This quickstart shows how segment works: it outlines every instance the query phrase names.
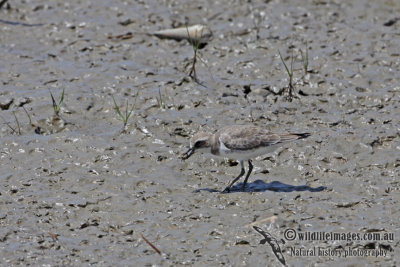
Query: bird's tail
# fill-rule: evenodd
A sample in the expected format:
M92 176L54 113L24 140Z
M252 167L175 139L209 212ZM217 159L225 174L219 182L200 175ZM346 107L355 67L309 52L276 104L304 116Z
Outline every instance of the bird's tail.
M308 133L291 133L289 134L285 134L280 136L281 138L281 142L294 141L294 140L303 139L308 137L312 134Z
M303 139L308 137L312 135L309 133L299 133L301 134L295 133L297 134L293 134L295 135L299 138L297 139Z

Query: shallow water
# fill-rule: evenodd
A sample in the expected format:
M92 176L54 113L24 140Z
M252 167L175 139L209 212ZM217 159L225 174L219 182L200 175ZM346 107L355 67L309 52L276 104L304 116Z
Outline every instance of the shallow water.
M276 238L288 266L328 266L334 261L339 266L394 266L398 264L399 194L399 90L400 55L398 51L400 21L388 23L397 17L400 7L397 1L381 2L361 0L349 3L340 1L304 1L297 5L284 1L223 1L216 5L207 1L189 3L149 1L136 3L100 1L50 3L43 1L10 2L10 8L0 9L0 114L2 118L0 157L0 257L3 265L71 265L94 264L102 266L117 265L179 265L278 266L279 262L268 243L258 244L263 237L248 225L256 225ZM183 162L178 157L185 150L193 133L200 129L213 130L232 124L253 124L281 132L312 132L311 137L281 148L272 154L256 159L248 187L243 191L238 183L229 194L218 194L239 172L239 166L230 161L198 154ZM205 23L213 29L214 39L198 53L203 61L196 65L199 84L187 78L193 53L192 47L185 41L161 40L146 33L183 25ZM394 233L394 240L319 241L287 240L284 235L286 229L315 232ZM296 256L291 254L292 247L311 249L315 247L368 250L373 248L386 251L388 255L377 257ZM293 52L295 98L291 101L279 93L289 82L278 53L278 49L288 64ZM137 92L136 107L126 129L122 132L122 122L114 110L112 94L125 111L126 99L132 106ZM49 89L58 101L64 87L65 97L60 114L63 125L55 121ZM304 76L300 53L308 46L310 71ZM161 256L144 241L140 233L161 251ZM166 107L161 110L157 101L160 91ZM115 36L132 32L132 38L122 39ZM32 126L22 106L32 118ZM20 136L13 111L20 125Z

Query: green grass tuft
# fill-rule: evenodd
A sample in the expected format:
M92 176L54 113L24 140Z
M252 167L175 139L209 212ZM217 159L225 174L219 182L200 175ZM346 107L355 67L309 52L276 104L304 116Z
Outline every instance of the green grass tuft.
M127 125L128 121L131 116L136 104L136 100L138 95L138 93L136 93L134 103L129 111L129 103L127 98L126 103L126 107L125 114L122 113L118 104L117 104L115 99L113 95L111 95L112 98L114 103L114 107L117 113L123 122L124 126L123 124L124 128Z
M167 97L166 90L164 90L164 94L162 97L161 90L159 87L159 96L157 98L157 102L159 106L160 109L166 109L166 99Z
M286 63L281 54L279 50L278 50L280 57L281 60L286 70L286 72L289 78L289 82L287 87L282 89L282 93L286 88L288 90L288 94L287 98L290 102L291 101L294 95L293 94L294 89L293 82L293 64L294 60L293 51L291 57L290 70Z
M302 50L300 50L303 66L304 74L305 76L308 72L309 59L308 50L308 45L306 41L305 55Z
M51 91L50 90L50 94L51 96L53 109L56 116L59 116L60 110L61 112L61 107L64 100L64 97L65 89L63 89L61 97L57 105L57 102L56 102L54 97Z
M30 117L30 115L27 110L26 110L24 106L22 106L22 107L26 114L29 120L30 125L33 126L35 125L32 123L31 115Z
M279 50L278 50L280 57L281 60L285 68L289 78L289 88L293 88L293 61L294 59L293 54L292 52L291 61L290 70L288 67Z
M21 130L19 121L15 113L15 111L11 112L13 113L16 123L18 131L18 133L17 131L18 135L21 135Z

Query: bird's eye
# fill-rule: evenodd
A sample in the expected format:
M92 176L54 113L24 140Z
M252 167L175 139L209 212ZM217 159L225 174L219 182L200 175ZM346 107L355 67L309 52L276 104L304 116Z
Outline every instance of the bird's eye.
M205 141L197 141L194 145L195 148L199 148L203 146L205 143Z

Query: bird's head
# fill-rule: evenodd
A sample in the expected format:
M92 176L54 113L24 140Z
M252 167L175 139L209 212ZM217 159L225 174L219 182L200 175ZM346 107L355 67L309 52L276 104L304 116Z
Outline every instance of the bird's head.
M210 141L212 135L210 133L204 132L199 132L192 137L190 141L190 146L187 152L186 152L180 157L184 160L188 159L191 155L193 155L195 151L197 151L209 148L211 146Z

